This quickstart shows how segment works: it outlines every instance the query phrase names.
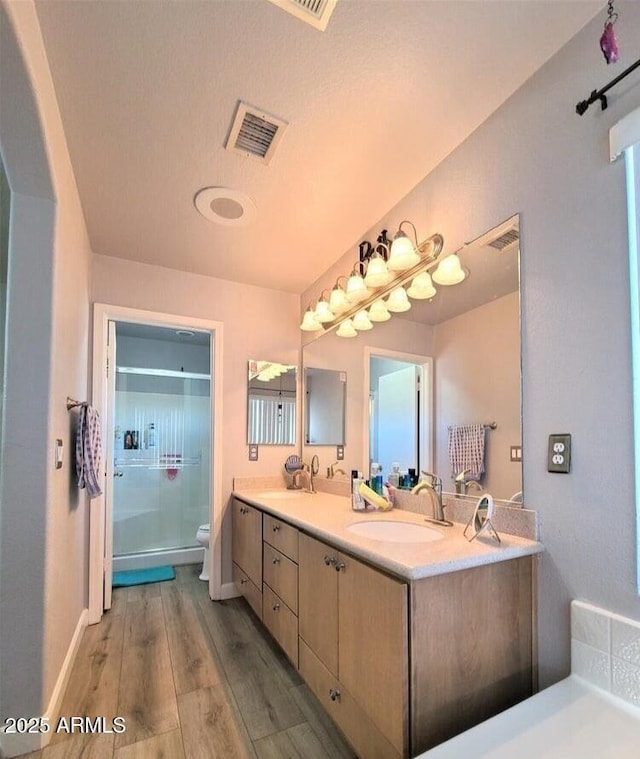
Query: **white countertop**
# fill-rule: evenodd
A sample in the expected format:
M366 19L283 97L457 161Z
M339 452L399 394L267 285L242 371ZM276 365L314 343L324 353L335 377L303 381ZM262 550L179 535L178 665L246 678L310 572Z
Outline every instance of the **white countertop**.
M278 498L275 490L270 497L261 497L267 490L242 489L234 491L233 495L331 544L405 579L414 580L538 553L544 550L542 543L501 533L501 543L483 535L470 543L463 535L464 525L454 523L454 527L445 527L427 523L422 515L397 509L386 512L357 512L352 510L349 498L319 492L312 494L301 492L293 497L293 491L286 491L287 497ZM349 525L368 520L383 520L407 522L428 526L444 535L442 540L425 543L400 543L375 540L357 535L347 529Z
M573 675L566 679L471 729L420 755L417 759L562 759L636 759L640 754L640 710Z

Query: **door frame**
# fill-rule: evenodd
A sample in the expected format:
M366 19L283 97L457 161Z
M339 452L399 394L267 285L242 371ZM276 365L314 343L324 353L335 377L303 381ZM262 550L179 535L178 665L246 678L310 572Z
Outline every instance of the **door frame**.
M220 600L222 596L222 553L221 544L222 522L222 458L223 390L222 385L223 371L223 322L100 303L93 303L93 355L92 404L104 420L107 407L107 387L106 378L108 325L109 321L137 323L153 326L204 331L211 333L210 370L212 385L210 414L212 454L210 478L210 505L209 595L212 600ZM102 617L104 593L105 511L105 493L91 501L89 533L89 624L98 623Z
M423 382L425 387L421 388L419 407L419 415L421 423L420 439L421 459L418 463L419 467L432 471L434 459L434 396L433 357L386 349L369 346L364 346L364 396L365 400L363 418L364 467L368 469L370 462L370 426L369 422L370 384L370 357L388 358L421 366L423 370Z

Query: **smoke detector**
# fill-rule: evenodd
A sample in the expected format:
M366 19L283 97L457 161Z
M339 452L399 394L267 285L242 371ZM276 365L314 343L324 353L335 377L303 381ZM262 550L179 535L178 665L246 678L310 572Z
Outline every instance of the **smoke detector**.
M196 208L206 219L225 226L246 226L253 222L257 216L257 208L253 200L243 193L234 189L221 187L202 188L195 196L194 201Z
M229 135L225 145L226 149L240 154L246 157L251 157L268 164L272 158L276 148L289 124L285 121L253 107L243 101L239 101Z
M337 0L269 0L275 5L317 29L321 31L325 30L331 15L335 7Z

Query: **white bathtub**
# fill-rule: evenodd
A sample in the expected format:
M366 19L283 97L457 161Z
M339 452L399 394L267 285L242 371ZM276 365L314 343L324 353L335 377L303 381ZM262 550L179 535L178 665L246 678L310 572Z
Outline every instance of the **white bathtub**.
M640 709L587 682L574 674L564 680L479 725L420 755L417 759L638 759L640 755Z

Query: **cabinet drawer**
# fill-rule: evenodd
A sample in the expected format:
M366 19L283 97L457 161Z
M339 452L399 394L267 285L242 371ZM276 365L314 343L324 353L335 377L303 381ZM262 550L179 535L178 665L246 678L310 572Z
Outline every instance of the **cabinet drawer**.
M298 530L290 525L265 513L263 516L263 532L265 541L295 562L298 562Z
M237 564L233 563L232 571L233 569L232 578L238 591L248 602L253 610L260 619L262 619L262 593L254 584L246 574Z
M232 502L232 559L245 573L253 582L257 588L261 588L262 584L262 512L255 508L235 498Z
M263 622L297 669L298 666L298 619L282 600L273 591L266 583L263 587Z
M263 553L263 579L287 605L294 613L298 614L298 566L283 554L265 542Z
M301 638L299 642L300 672L306 682L334 721L343 732L359 756L368 759L401 759L402 755L382 735L349 693L333 675L329 672Z

